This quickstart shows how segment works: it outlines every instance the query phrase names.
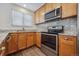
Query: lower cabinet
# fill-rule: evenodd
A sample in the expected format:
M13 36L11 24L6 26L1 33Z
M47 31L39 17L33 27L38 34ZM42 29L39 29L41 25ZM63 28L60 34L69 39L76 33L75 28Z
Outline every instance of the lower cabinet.
M9 54L17 51L18 46L17 43L17 34L15 33L11 34L10 34L8 39L7 40L7 54Z
M5 56L6 54L6 44L5 39L0 45L0 56Z
M40 48L41 46L41 33L39 32L36 33L35 42L36 46Z
M62 51L60 51L60 55L63 56L74 56L75 54L75 50L74 46L67 45L62 43L61 47Z
M27 33L27 48L33 46L34 44L34 33Z
M26 33L18 33L18 48L19 50L22 49L26 48L26 45L27 37Z
M13 32L15 33L11 33L9 34L7 39L6 40L6 55L9 54L16 52L19 50L21 50L25 48L28 48L36 44L37 47L41 47L40 34L41 33L31 32ZM0 50L0 52L1 52L1 51Z
M76 36L70 36L64 35L60 35L59 38L59 55L62 56L75 56L76 54Z

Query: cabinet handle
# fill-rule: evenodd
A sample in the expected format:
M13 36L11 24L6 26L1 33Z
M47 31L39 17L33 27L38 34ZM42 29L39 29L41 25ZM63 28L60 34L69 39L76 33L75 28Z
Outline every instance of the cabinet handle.
M8 37L7 42L9 42L11 38L12 37Z
M68 38L63 39L66 40L68 40Z

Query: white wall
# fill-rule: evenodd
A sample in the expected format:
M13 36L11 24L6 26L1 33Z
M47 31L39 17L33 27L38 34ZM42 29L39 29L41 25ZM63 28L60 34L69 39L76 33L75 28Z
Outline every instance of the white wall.
M16 27L12 26L11 19L12 21L12 13L11 15L12 9L15 9L19 11L33 15L33 13L32 12L27 10L27 9L21 7L15 4L10 4L6 3L8 4L4 3L0 3L0 29L4 30L7 29L7 30L16 29L14 30L22 29L22 27L18 27L14 26ZM30 29L34 29L36 27L34 26L30 27L25 27L27 30L27 28Z

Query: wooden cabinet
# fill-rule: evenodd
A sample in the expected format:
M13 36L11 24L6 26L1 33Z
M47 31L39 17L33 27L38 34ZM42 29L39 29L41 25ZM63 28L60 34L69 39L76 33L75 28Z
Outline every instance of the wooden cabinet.
M45 6L44 5L41 7L36 11L35 10L34 17L35 23L38 24L44 22L44 18L45 10Z
M46 6L45 8L46 10L46 13L52 10L51 5L53 4L49 3L46 3L45 7Z
M19 51L21 49L27 48L26 47L27 36L26 33L21 33L23 32L19 33L18 34L18 47Z
M34 12L34 20L36 24L43 23L45 21L44 17L45 13L46 13L52 10L61 5L60 3L47 3L45 4L39 8L39 9Z
M55 9L56 8L61 6L61 4L59 3L46 3L46 12L48 12Z
M33 46L34 44L34 33L30 32L28 32L27 35L27 48Z
M40 19L39 15L39 11L35 11L34 14L34 18L35 24L38 24Z
M38 32L37 31L36 36L35 42L36 46L40 48L41 46L41 34L42 33Z
M7 38L6 41L6 45L5 43L6 49L6 55L12 53L17 52L19 50L26 48L28 48L36 44L38 48L39 47L41 46L41 42L40 39L41 41L40 37L41 39L40 33L32 32L13 32L15 33L10 33ZM0 55L2 51L0 49ZM1 46L3 46L2 44Z
M61 7L61 3L52 3L53 7L53 9L60 7Z
M61 5L61 10L62 14L61 14L63 19L64 18L75 16L77 15L77 4L75 3L47 3L45 4L37 10L36 11L34 14L34 19L36 24L44 22L44 14L50 11L55 9L56 8L60 7Z
M75 3L62 3L62 18L70 17L73 16L77 15L77 4Z
M64 56L72 56L76 55L76 36L72 36L64 35L60 35L59 38L59 55Z
M17 51L18 44L17 46L17 34L15 33L11 34L10 34L8 39L7 40L7 53L9 53L7 54L12 53Z
M39 15L40 19L39 17L39 23L41 23L45 21L44 17L45 11L45 5L43 5L39 10Z
M6 54L6 44L5 39L0 45L0 56L5 56Z

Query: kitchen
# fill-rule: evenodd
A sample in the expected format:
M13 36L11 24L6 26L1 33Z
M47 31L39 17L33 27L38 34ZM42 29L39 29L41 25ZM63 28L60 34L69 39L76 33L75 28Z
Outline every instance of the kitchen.
M20 56L18 55L24 56L22 55L26 56L30 56L28 55L33 56L75 56L79 55L79 50L77 50L79 47L77 44L78 39L77 38L77 27L78 23L77 23L79 20L76 18L78 18L77 15L78 4L76 3L13 3L15 4L7 3L3 3L1 4L0 5L0 20L1 18L0 25L0 55L3 56L13 56L11 55L16 56L16 55Z

